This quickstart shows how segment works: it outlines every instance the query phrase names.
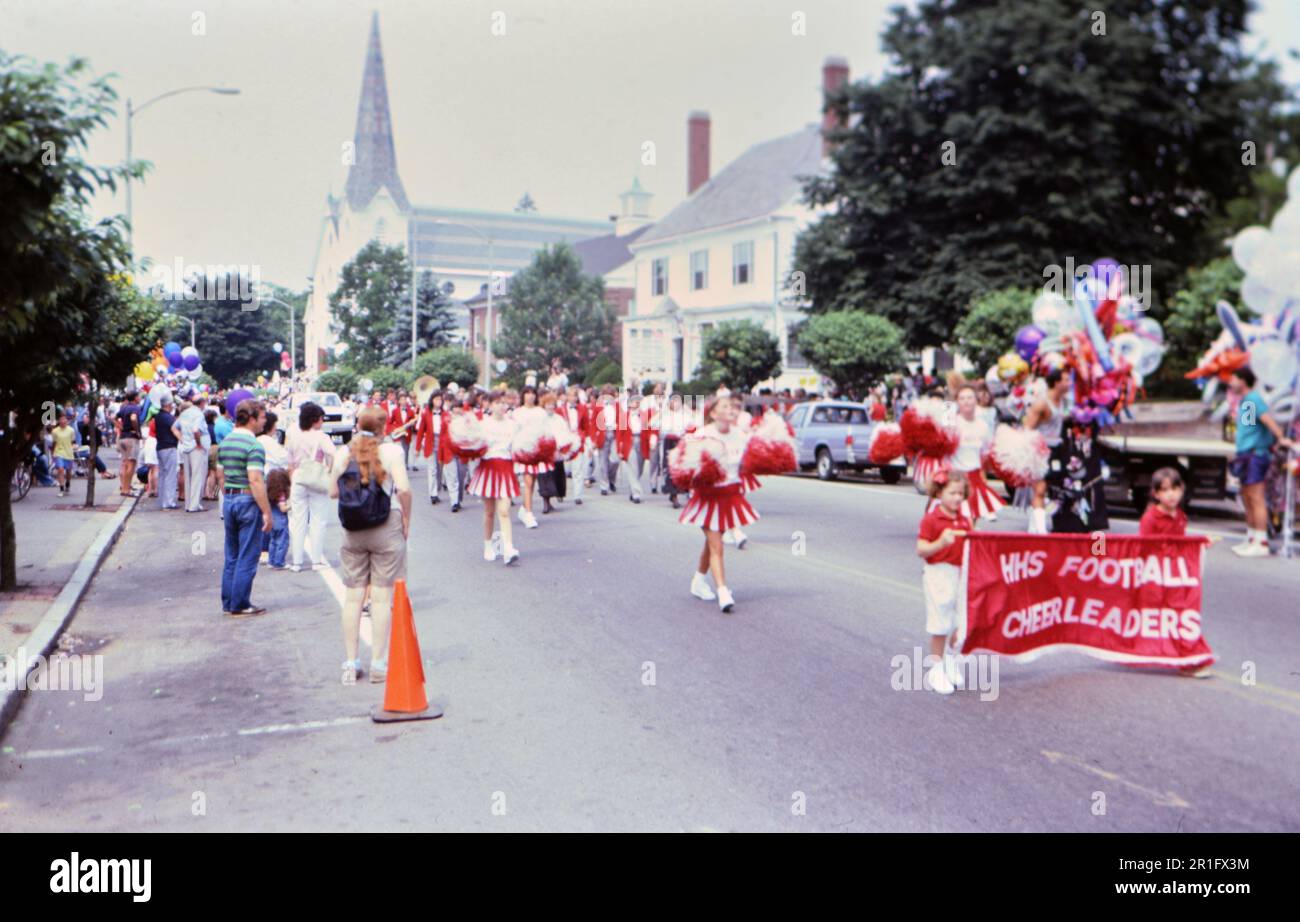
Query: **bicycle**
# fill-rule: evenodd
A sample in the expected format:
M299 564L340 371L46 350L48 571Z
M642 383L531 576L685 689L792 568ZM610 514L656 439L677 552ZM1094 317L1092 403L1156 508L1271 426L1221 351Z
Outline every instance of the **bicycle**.
M33 480L33 466L31 461L22 461L17 465L11 478L10 487L10 503L21 501L30 491Z

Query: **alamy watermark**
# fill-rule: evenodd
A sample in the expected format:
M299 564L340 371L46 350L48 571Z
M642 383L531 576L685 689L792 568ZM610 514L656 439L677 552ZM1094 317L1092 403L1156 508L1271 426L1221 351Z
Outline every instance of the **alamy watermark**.
M31 662L24 647L20 647L15 655L0 655L0 691L82 691L84 701L97 702L103 698L103 656L99 654L58 654L52 657L35 656L35 666L29 671L23 668Z
M261 288L261 266L256 264L205 265L185 264L183 258L178 256L171 265L158 264L151 268L152 283L150 289L158 299L186 301L234 301L240 303L242 311L253 311L259 308L258 292Z

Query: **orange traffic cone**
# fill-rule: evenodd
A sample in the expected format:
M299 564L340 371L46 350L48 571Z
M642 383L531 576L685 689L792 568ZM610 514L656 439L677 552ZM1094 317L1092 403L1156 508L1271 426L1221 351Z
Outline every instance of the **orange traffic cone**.
M372 721L381 722L439 718L443 713L441 708L429 706L424 687L425 678L422 663L422 658L415 630L412 609L404 580L398 580L394 586L389 663L383 706L371 710Z

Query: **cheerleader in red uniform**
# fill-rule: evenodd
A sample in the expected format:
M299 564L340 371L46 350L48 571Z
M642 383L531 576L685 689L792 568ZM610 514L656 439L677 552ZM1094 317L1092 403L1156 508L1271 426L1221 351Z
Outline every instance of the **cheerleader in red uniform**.
M520 522L528 529L538 528L538 522L532 510L532 501L538 475L549 473L554 466L550 463L521 463L515 462L514 473L522 478L522 504L518 514ZM529 385L522 390L520 397L522 403L513 410L511 417L520 427L542 425L547 414L537 403L538 394L536 387ZM549 499L546 504L549 513Z
M708 602L716 599L722 612L731 612L736 601L726 583L722 532L755 522L759 516L745 498L742 486L740 468L749 437L736 423L741 409L731 395L721 395L705 406L704 417L708 423L678 449L680 454L693 449L701 450L706 457L702 467L721 467L715 471L716 482L704 486L702 476L696 475L689 500L679 517L679 523L702 528L705 540L691 584L691 594ZM716 592L709 586L707 575L712 573Z
M978 398L973 384L962 384L957 393L957 413L954 424L959 436L959 447L950 460L951 468L963 474L968 486L968 496L961 510L973 523L985 518L996 522L997 511L1004 506L1002 499L989 487L982 475L983 456L992 444L994 433L989 430L988 425L978 414Z
M508 403L506 393L496 392L490 396L489 415L479 423L486 443L486 450L470 484L469 492L484 499L484 560L495 561L500 554L508 566L519 558L519 551L513 546L510 513L512 499L520 494L514 470L512 443L519 427L517 422L507 417Z
M737 525L723 534L723 543L735 545L738 550L743 550L747 543L747 534ZM751 493L761 487L761 483L755 474L741 471L741 487L743 493ZM740 409L736 421L736 425L739 429L747 434L751 432L755 423L755 418L747 411ZM741 405L736 401L738 407Z

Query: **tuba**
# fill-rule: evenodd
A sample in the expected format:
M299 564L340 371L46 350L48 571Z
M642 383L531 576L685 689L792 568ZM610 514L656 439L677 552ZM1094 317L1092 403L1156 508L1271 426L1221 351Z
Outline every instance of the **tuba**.
M389 433L385 440L390 441L395 440L395 436L418 422L421 413L428 403L430 398L435 391L439 389L439 381L431 375L423 375L414 382L412 395L417 411L416 417Z

